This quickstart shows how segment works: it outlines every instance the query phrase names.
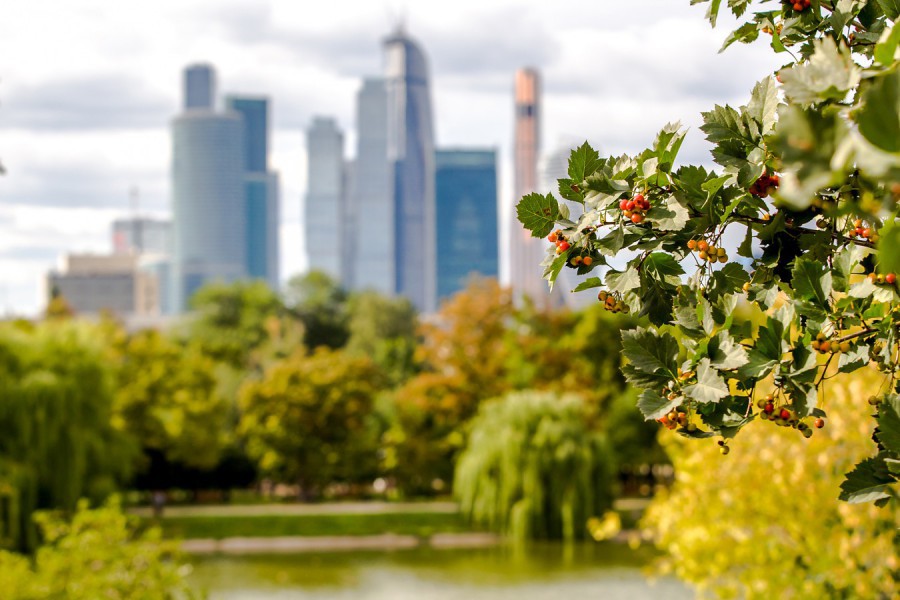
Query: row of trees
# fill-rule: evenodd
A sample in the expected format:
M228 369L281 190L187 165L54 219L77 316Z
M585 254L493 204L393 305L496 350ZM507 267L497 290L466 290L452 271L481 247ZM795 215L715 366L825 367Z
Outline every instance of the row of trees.
M30 516L37 508L73 509L79 497L102 498L117 489L225 489L248 486L263 478L300 487L302 498L317 499L337 487L363 494L377 477L387 480L398 495L413 496L450 492L457 457L466 445L471 420L486 401L517 390L540 389L552 395L575 393L589 424L586 436L603 430L628 441L610 464L633 464L662 459L652 431L633 408L623 411L624 380L618 373L619 349L615 343L621 323L598 309L579 314L514 307L508 290L489 280L478 280L448 303L433 320L421 324L409 302L368 293L348 295L325 276L316 273L291 283L282 297L256 282L209 286L196 294L194 317L168 333L151 330L129 332L109 318L92 324L67 317L63 310L41 323L15 322L0 325L0 427L8 433L0 441L0 497L11 509L0 534L7 544L30 549L37 543ZM521 404L511 410L531 415L535 408ZM562 535L558 527L546 535Z

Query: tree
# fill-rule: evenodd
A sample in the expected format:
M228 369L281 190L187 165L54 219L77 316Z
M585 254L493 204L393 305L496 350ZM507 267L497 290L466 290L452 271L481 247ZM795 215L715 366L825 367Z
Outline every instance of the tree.
M401 384L414 374L417 369L414 354L417 344L417 332L418 322L415 308L407 298L388 298L374 291L364 291L350 295L347 308L349 316L347 327L349 335L346 348L349 353L370 356L382 369L394 385Z
M674 463L677 480L671 490L656 497L647 511L643 524L666 554L659 567L697 586L703 597L760 599L781 598L896 598L900 593L900 572L896 530L900 509L895 502L887 509L841 503L836 497L844 472L868 452L873 422L859 409L860 397L880 381L874 369L865 369L832 386L828 397L829 428L814 435L807 444L798 444L788 428L750 427L734 444L751 449L758 461L722 461L713 445L696 446L673 436L664 436L664 444Z
M248 381L240 391L241 419L238 432L246 439L248 454L258 462L261 471L279 481L300 484L301 494L316 497L327 484L339 481L355 483L374 479L377 469L377 443L381 433L373 413L373 403L376 395L382 387L382 375L369 358L351 357L341 352L321 348L309 356L297 354L268 368L260 381Z
M781 2L738 0L727 3L736 17L748 19L724 43L752 42L762 35L790 62L776 74L757 83L744 107L717 106L703 115L705 133L720 172L675 163L685 132L678 124L666 125L649 148L633 156L601 158L587 143L571 152L568 177L558 180L558 195L585 208L578 220L570 220L568 206L551 195L529 194L517 204L519 220L537 237L548 237L551 243L543 266L551 285L564 267L585 275L599 268L605 271L575 288L597 290L606 309L635 313L651 324L624 332L625 377L642 391L637 404L648 420L657 420L687 436L732 438L749 424L772 419L804 434L826 423L826 372L833 363L845 374L874 363L885 376L885 386L871 388L872 403L880 405L877 455L850 471L840 496L846 500L888 502L900 471L900 340L897 277L900 265L897 201L900 196L900 107L894 99L900 86L897 52L900 42L899 7L883 0ZM759 327L731 318L736 306L748 301L762 314ZM759 395L756 387L770 376L777 385L771 396ZM707 17L714 25L722 2L711 0ZM607 265L612 256L627 256L624 269ZM772 10L747 11L768 3ZM743 242L728 243L739 232Z
M468 444L457 462L454 489L463 513L477 524L508 534L519 540L534 538L574 540L586 537L588 519L605 513L612 505L613 469L609 448L603 436L590 427L591 414L583 399L571 395L560 397L552 393L518 392L484 404L472 423Z
M101 508L89 509L86 502L81 502L71 521L62 519L59 514L51 512L39 514L38 519L44 543L37 551L33 561L29 557L0 550L0 579L3 583L3 597L9 600L41 600L49 598L64 598L68 600L94 600L98 598L140 598L148 600L186 600L197 596L185 580L187 566L180 557L174 542L161 542L159 529L142 531L134 520L123 514L117 503L111 502Z
M34 548L37 540L31 517L37 508L57 508L72 510L81 497L103 498L127 477L134 452L133 444L112 425L113 391L110 370L94 329L87 324L68 321L55 321L36 325L0 325L0 432L0 488L6 487L13 514L0 517L1 544L26 549Z
M309 349L324 346L334 349L345 346L349 336L346 293L335 281L324 272L314 271L305 275L294 277L288 282L285 292L286 304L305 326L304 343Z

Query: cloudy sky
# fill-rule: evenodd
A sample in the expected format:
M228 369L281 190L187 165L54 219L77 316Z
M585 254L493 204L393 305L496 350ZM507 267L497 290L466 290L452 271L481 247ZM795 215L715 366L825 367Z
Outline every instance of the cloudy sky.
M753 83L783 63L761 44L716 54L732 23L726 21L713 31L703 19L704 8L682 0L456 0L452 2L344 0L340 2L297 0L159 0L152 2L90 0L6 2L0 22L0 158L8 173L0 179L0 313L33 314L43 306L43 276L66 251L108 252L110 221L129 214L129 188L138 187L142 214L167 215L169 208L170 119L179 111L181 69L192 62L211 62L217 67L220 91L270 96L273 115L271 164L282 176L282 278L301 271L305 264L300 216L305 183L304 129L315 115L334 115L347 135L347 154L353 155L354 98L362 77L381 73L380 39L403 17L410 34L419 40L430 60L437 141L440 146L494 146L501 152L501 202L511 204L512 73L521 66L537 66L544 76L544 151L587 140L609 154L640 151L666 122L679 119L692 128L682 152L682 162L708 162L708 150L698 129L699 113L717 103L745 104Z

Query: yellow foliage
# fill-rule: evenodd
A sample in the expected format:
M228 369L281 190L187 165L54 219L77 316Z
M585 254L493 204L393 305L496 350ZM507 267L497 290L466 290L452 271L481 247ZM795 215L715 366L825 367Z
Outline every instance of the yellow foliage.
M688 440L664 431L662 440L676 468L676 482L670 491L657 496L643 520L646 531L668 555L658 567L696 586L701 594L719 598L773 599L870 598L900 598L900 539L897 534L900 514L896 500L881 510L872 504L850 504L837 500L844 473L873 452L871 408L865 401L884 379L872 368L839 378L829 384L822 402L829 415L826 427L807 440L796 431L762 421L744 429L732 443L732 454L722 457L715 442Z

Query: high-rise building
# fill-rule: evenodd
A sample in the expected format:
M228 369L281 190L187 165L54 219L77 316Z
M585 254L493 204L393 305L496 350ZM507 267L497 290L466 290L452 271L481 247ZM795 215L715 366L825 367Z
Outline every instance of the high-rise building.
M307 131L308 183L305 204L305 236L309 270L323 271L339 282L345 283L344 226L346 211L344 205L344 193L345 166L343 154L343 135L333 118L316 117Z
M212 66L207 64L197 64L186 67L183 74L183 108L187 110L192 109L211 110L215 109L215 99L216 79L215 72Z
M365 79L357 97L356 127L357 131L357 149L348 198L348 212L355 218L351 223L353 234L347 237L351 255L348 267L353 289L372 289L391 296L396 292L395 261L395 215L393 191L393 175L387 156L388 122L387 96L385 81L380 79Z
M440 301L465 288L467 278L473 273L496 278L499 268L496 152L492 150L468 149L437 150L435 157L436 171L435 177L437 228L436 234L437 254L437 294Z
M539 239L531 237L530 232L524 229L516 217L515 206L522 197L538 190L538 164L540 153L541 100L540 77L536 69L526 68L517 71L515 77L514 189L514 195L511 214L509 218L510 225L509 246L510 284L517 299L527 295L540 304L545 304L549 293L546 283L542 278L542 269L539 265L545 255L545 246Z
M157 219L145 217L133 217L135 218L119 219L115 220L112 225L112 236L113 254L125 254L129 253L138 254L170 255L171 251L172 223L170 220Z
M188 309L190 298L204 283L215 280L228 282L245 277L247 273L245 177L244 126L241 115L233 112L219 113L195 105L172 121L172 195L174 232L170 292L172 297L171 306L176 314Z
M402 31L398 31L384 41L386 66L385 81L387 97L387 155L391 171L394 214L394 236L395 292L410 299L419 310L430 313L436 307L434 171L434 145L431 103L427 60L419 46Z
M226 109L239 115L243 124L242 148L244 175L244 215L246 250L246 275L252 278L263 279L273 288L278 287L279 263L278 227L279 223L279 184L277 174L268 170L269 140L269 99L230 95L225 98Z

